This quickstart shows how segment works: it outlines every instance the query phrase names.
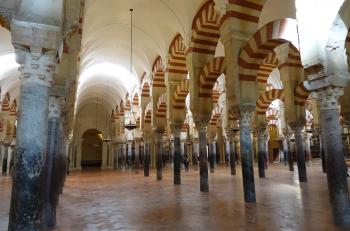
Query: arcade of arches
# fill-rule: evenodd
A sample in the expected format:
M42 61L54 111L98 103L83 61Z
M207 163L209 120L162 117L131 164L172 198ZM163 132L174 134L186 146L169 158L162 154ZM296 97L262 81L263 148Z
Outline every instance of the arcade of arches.
M65 203L75 180L85 182L84 174L91 174L90 168L100 169L113 179L128 178L140 182L131 188L138 188L131 196L147 187L156 194L170 175L174 188L188 187L184 184L188 176L197 187L198 195L190 186L186 192L198 197L214 195L210 182L225 190L238 180L241 186L231 189L243 191L230 199L244 203L248 206L260 205L259 191L269 191L274 183L288 174L296 174L298 186L304 191L312 190L315 172L319 173L317 183L329 191L322 194L325 209L331 211L329 227L350 227L350 206L347 173L347 160L350 156L350 68L350 0L98 0L1 0L0 5L0 79L1 109L0 117L1 165L0 190L9 186L13 189L0 193L1 200L9 200L8 207L0 207L0 226L12 231L44 230L58 226L64 205L74 209L74 203ZM182 223L181 219L164 230L178 230ZM123 185L114 185L113 190L126 189ZM315 219L324 220L320 213L314 213ZM101 183L96 175L93 184ZM219 220L219 207L214 205ZM151 199L157 204L157 194ZM307 206L307 202L301 200L301 206ZM131 123L136 129L127 129ZM133 9L132 22L129 9ZM214 224L209 221L207 229ZM126 226L125 230L135 230ZM226 226L229 231L234 227Z

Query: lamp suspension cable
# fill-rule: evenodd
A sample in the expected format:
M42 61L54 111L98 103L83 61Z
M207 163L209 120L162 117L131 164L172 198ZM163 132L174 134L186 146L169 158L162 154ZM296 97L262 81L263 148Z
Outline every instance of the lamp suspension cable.
M129 96L130 107L129 114L129 123L125 125L125 129L126 128L129 130L133 130L136 128L137 128L135 117L133 109L132 94L131 95L132 89L129 90L131 90ZM130 81L132 78L132 71L133 53L133 10L131 7L130 12ZM131 120L134 118L135 122Z

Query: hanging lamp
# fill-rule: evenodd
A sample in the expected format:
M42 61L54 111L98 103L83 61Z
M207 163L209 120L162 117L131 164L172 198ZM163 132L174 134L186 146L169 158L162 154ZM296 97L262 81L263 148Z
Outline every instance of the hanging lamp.
M133 51L133 9L130 9L130 48L130 80L132 77L132 71ZM125 124L125 128L131 131L137 128L137 126L133 109L132 99L131 98L131 93L130 95L129 102L130 102L129 121L129 123Z

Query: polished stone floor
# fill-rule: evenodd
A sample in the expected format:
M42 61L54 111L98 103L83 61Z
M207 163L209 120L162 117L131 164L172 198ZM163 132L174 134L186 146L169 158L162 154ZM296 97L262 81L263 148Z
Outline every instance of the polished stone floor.
M210 177L210 193L199 193L199 180L198 173L192 169L187 173L182 172L182 186L173 186L172 170L169 168L164 171L164 179L160 181L155 181L155 172L151 171L151 177L144 178L142 172L136 174L131 171L99 171L77 172L70 175L67 179L63 195L61 197L57 213L57 231L130 230L179 230L183 231L190 230L202 231L207 230L219 231L226 230L315 230L319 231L342 230L333 226L326 182L326 175L320 172L320 165L315 163L308 169L309 182L299 185L297 172L291 173L285 166L278 164L270 165L266 179L255 178L257 197L257 204L247 204L243 202L241 173L239 167L237 176L229 176L229 168L219 167ZM11 181L9 177L0 177L0 230L7 230L8 215Z

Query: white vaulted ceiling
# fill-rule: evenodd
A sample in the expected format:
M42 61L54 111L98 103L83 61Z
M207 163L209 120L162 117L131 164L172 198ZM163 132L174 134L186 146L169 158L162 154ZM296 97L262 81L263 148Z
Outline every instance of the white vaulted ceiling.
M81 61L78 91L78 98L77 105L88 103L89 100L96 101L97 94L101 100L101 104L109 108L115 107L125 96L127 92L131 92L139 83L139 80L144 72L151 73L151 69L154 61L157 56L166 57L170 43L176 34L180 33L187 42L190 38L193 18L203 2L203 0L117 0L87 0L85 6L85 13L83 27L83 34L81 56ZM129 75L130 65L130 8L134 8L133 19L133 78Z

